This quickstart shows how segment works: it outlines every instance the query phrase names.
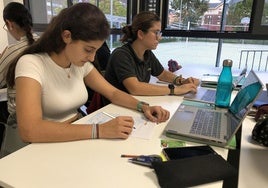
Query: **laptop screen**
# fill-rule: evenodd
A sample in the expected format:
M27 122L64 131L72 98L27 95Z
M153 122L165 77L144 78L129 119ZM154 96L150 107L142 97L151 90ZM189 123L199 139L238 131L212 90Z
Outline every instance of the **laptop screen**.
M242 87L239 92L238 92L229 109L232 113L234 115L238 118L243 119L247 112L250 107L251 109L252 103L255 100L262 88L262 84L256 75L253 71L250 71L247 77L246 78L244 83Z

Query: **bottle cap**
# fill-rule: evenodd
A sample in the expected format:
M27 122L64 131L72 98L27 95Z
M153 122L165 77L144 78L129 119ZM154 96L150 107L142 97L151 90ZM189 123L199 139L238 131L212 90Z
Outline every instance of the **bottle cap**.
M225 59L223 62L223 66L230 66L231 68L233 61L230 59Z

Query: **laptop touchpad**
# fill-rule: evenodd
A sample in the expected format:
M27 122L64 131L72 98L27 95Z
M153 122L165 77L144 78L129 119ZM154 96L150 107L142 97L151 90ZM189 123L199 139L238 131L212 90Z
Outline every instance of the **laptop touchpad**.
M190 109L186 109L182 107L180 107L175 113L171 119L169 123L169 128L172 130L176 130L180 132L182 130L186 131L186 132L190 130L192 124L196 113L195 110Z

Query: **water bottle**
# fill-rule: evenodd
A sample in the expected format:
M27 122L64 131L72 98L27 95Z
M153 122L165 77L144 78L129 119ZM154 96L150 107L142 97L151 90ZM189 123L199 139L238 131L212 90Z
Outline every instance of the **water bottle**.
M219 77L217 86L216 95L215 105L218 107L221 107L225 108L229 107L231 96L231 95L233 88L233 86L232 79L233 81L231 69L232 65L232 61L233 60L227 59L223 61L223 68Z

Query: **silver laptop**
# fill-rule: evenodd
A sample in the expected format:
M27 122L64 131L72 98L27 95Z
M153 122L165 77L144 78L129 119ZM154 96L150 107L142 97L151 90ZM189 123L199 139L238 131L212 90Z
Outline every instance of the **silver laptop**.
M243 121L262 89L262 83L256 75L254 71L250 71L240 91L238 92L231 105L228 109L210 109L200 108L193 106L184 105L180 105L168 123L165 129L165 134L169 137L181 139L214 145L225 147L229 144L232 138L237 131L241 125Z
M189 93L185 94L183 99L186 100L201 102L203 102L211 104L215 104L216 94L216 89L210 89L202 87L200 87L197 89L197 93Z
M191 93L191 92L184 95L184 100L189 100L193 101L209 103L209 104L213 104L215 103L216 95L216 89L211 89L203 87L199 87L197 91L197 93ZM235 78L233 82L233 88L239 88L243 86L239 84L243 83L245 82L244 77L245 79L245 73L243 70L240 75Z

